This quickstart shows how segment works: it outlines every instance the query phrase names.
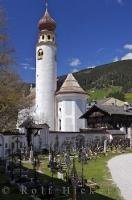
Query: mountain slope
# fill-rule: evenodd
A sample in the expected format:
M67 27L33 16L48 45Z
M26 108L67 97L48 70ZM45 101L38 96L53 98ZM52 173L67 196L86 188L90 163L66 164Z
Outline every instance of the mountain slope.
M99 89L103 88L108 87L111 85L115 86L119 86L122 87L123 91L128 92L128 91L132 91L132 60L126 60L124 61L120 61L108 64L95 67L96 68L82 70L76 73L74 73L74 75L82 87L86 90L88 90L94 88ZM63 79L62 76L61 79Z

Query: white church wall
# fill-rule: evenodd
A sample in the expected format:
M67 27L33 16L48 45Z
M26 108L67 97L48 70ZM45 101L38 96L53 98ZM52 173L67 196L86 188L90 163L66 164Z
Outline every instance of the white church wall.
M86 109L86 97L85 95L77 94L64 94L62 95L58 95L57 98L57 112L58 110L57 119L57 131L63 131L74 132L78 131L83 128L85 128L85 121L84 119L80 119L81 115L82 115L85 113ZM61 126L60 125L60 119L61 121ZM61 128L60 130L60 126Z
M79 131L81 129L85 128L85 119L80 119L80 118L86 111L86 100L82 98L83 99L77 99L75 102L75 131Z
M35 151L39 151L43 149L48 149L48 147L49 143L48 145L49 137L49 131L48 127L45 127L45 128L39 131L37 135L32 137L33 147L33 148Z
M98 133L94 132L89 133L73 132L49 132L49 136L48 145L52 147L53 148L54 148L55 140L56 142L56 137L58 137L59 146L61 149L62 144L63 146L64 141L70 141L68 142L72 141L75 145L76 137L81 136L83 136L85 138L85 142L90 141L97 139L101 140L105 137L107 137L107 134L105 133L100 133L102 132Z
M74 101L69 100L65 100L58 103L58 131L75 131L74 128Z

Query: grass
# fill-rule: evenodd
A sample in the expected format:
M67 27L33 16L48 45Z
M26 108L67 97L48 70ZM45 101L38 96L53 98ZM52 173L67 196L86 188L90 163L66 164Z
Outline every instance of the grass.
M88 93L90 100L90 101L95 100L101 100L105 98L112 92L116 92L121 91L121 87L115 86L109 86L111 87L100 89L93 89L88 92Z
M132 102L132 93L126 93L125 96L125 100L128 102Z
M88 163L84 165L84 175L86 179L93 179L97 182L100 187L101 188L96 191L96 195L94 197L90 197L87 199L94 200L111 200L122 200L122 197L120 196L120 192L116 186L116 185L113 184L111 177L111 175L108 169L107 164L108 160L117 155L119 154L111 154L113 153L109 154L110 155L100 157L95 160L92 160L88 161ZM45 175L51 176L51 173L48 167L47 166L47 160L44 160L42 164L41 170L43 171ZM78 175L81 175L81 163L78 162L78 160L76 160L76 166L78 173ZM32 165L28 163L24 163L24 167L26 167L32 169ZM56 178L56 174L54 177ZM101 195L102 197L99 196ZM83 200L85 199L84 197Z
M100 188L96 192L103 195L108 197L111 198L118 200L122 200L120 193L118 189L113 183L111 177L111 175L108 169L107 164L108 160L109 160L116 155L110 154L107 156L103 156L99 158L96 160L90 160L88 164L84 166L84 173L86 178L89 179L93 179L99 184ZM78 170L81 171L81 164L78 163L77 166Z

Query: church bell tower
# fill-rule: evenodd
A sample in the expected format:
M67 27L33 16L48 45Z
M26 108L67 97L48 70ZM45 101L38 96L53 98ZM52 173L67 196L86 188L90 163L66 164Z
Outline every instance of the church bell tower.
M48 11L48 7L46 3L46 10L44 16L40 19L39 24L39 35L37 44L36 49L36 121L38 124L42 124L47 123L49 126L51 131L55 129L55 102L56 82L57 78L56 71L56 65L57 67L56 60L56 40L55 35L56 23L51 17Z

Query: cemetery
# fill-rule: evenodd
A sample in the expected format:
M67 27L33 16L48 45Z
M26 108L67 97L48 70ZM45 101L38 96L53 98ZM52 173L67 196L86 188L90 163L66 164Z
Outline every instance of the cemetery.
M102 141L96 140L89 143L85 144L81 137L79 141L77 138L77 144L76 148L67 141L66 140L64 149L60 152L56 142L54 149L50 148L50 150L46 152L41 151L36 153L31 147L30 151L18 145L17 151L14 151L14 147L13 144L9 150L9 155L5 160L1 160L0 167L0 173L3 178L0 183L1 187L7 187L14 188L9 190L11 194L6 194L7 197L11 195L19 194L19 198L32 199L80 199L80 195L82 199L106 199L116 198L120 199L120 196L116 187L111 184L113 183L109 180L111 175L108 175L108 170L105 162L114 156L130 152L130 145L127 139L120 138L115 138L111 141ZM0 197L5 196L5 194L2 194L2 188L0 192ZM16 191L14 194L14 190Z
M18 33L19 39L19 43L23 43L24 59L19 66L24 67L20 71L23 75L23 70L35 70L35 79L31 84L29 78L27 82L21 81L11 67L15 63L7 53L13 50L2 49L2 47L7 39L4 34L0 36L2 53L0 56L1 61L1 74L0 112L1 116L0 139L0 200L95 200L122 200L124 196L122 192L122 185L128 186L130 194L127 196L131 197L130 185L131 181L124 181L119 176L128 170L128 180L131 166L132 146L132 106L131 102L125 102L125 95L123 96L122 92L131 92L131 83L130 69L127 75L125 73L114 77L114 69L111 73L108 65L103 77L103 72L102 67L87 67L87 70L81 68L82 63L79 58L74 58L74 53L69 64L69 71L63 70L63 74L60 75L60 70L59 66L61 62L57 60L58 40L61 35L61 31L58 38L56 34L57 23L55 19L51 17L48 5L49 1L45 0L45 10L38 22L38 35L36 41L32 41L32 51L34 50L35 55L28 59L28 50L22 40L23 35L22 30L25 29L25 40L28 44L27 33L28 27L22 26L21 19L16 27L20 27L22 37ZM77 24L77 31L74 32L75 18L72 22L73 13L71 17L66 18L67 25L65 24L63 28L68 30L65 46L68 45L67 51L71 53L78 49L82 48L81 52L85 45L85 41L90 31L89 28L87 36L82 38L83 33L76 35L81 28ZM103 90L110 88L109 94L98 101L89 98L90 93L94 93L97 88L100 92L101 86ZM28 26L33 22L38 21L32 16L37 16L37 13L30 14L28 9L28 17L26 16L24 24L28 21L29 13L31 17ZM95 50L93 58L97 58L100 53L105 51L103 47L98 50ZM63 60L62 65L66 66L70 59L69 55ZM132 51L132 44L126 44L123 48ZM3 18L0 12L0 25L3 29ZM71 28L74 33L71 40L69 32ZM73 49L72 40L77 39L75 47ZM128 83L124 87L120 86L121 81ZM128 168L123 167L121 163L128 163ZM66 55L65 50L60 46L62 50L59 53L65 52L62 57ZM90 46L89 57L92 51L89 40L88 46ZM127 58L132 57L132 53L128 52ZM83 16L81 23L84 25L85 17ZM59 17L60 23L58 27L61 28L61 17ZM81 43L77 40L79 35L81 35L80 39ZM32 33L30 32L29 39L32 39ZM61 9L61 15L66 13ZM86 59L86 66L90 62ZM69 15L73 8L68 10ZM122 5L122 1L116 1ZM33 7L36 13L37 7ZM110 83L107 77L109 73ZM119 182L123 183L119 188ZM94 37L94 43L99 43L97 42ZM80 71L82 74L78 79ZM19 9L15 7L15 12ZM120 162L118 167L118 158ZM29 4L28 0L25 5ZM23 18L26 13L22 14ZM30 12L32 10L30 4ZM72 23L72 27L68 25ZM124 200L132 200L127 198ZM89 72L92 75L88 76ZM120 80L113 80L114 78ZM27 75L25 71L24 75ZM117 174L116 166L118 170Z

